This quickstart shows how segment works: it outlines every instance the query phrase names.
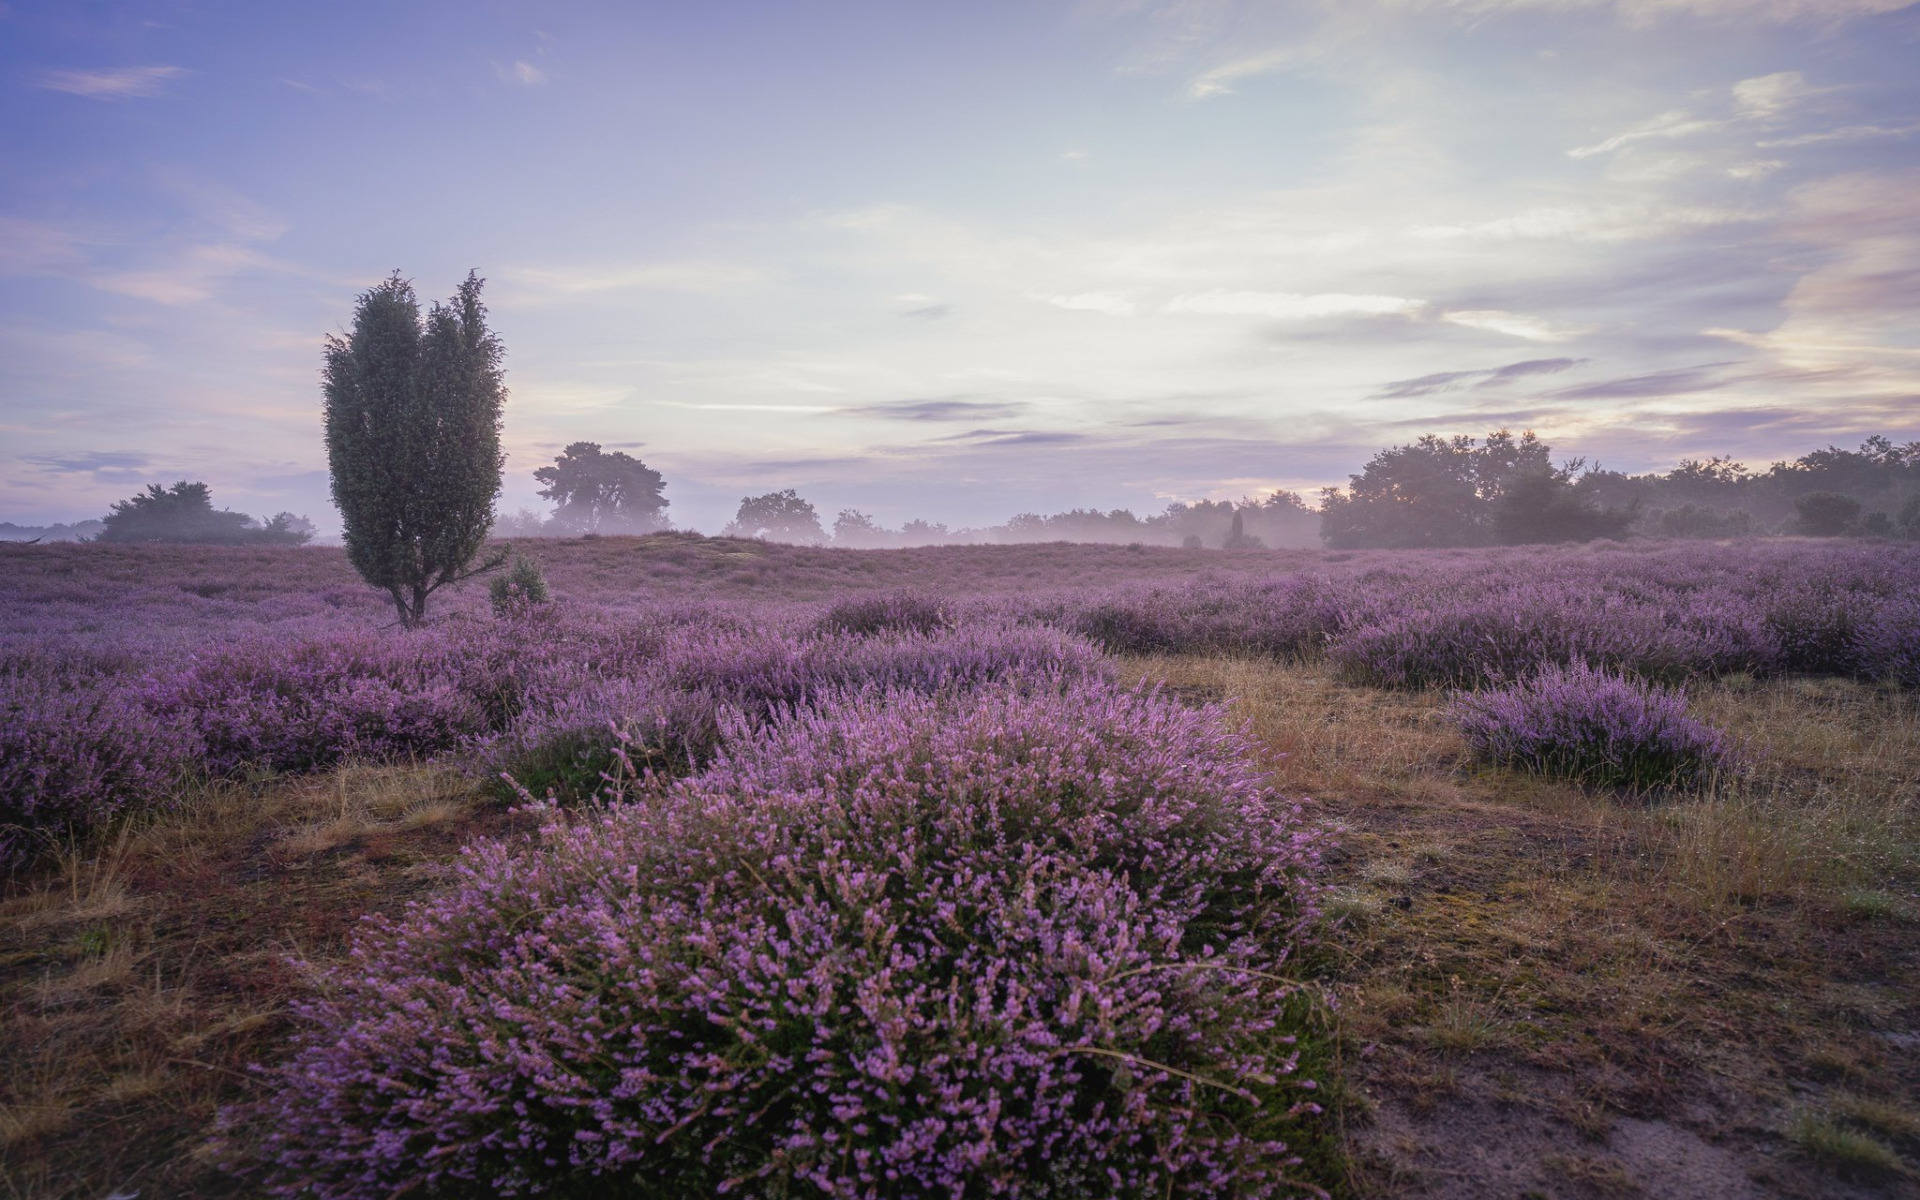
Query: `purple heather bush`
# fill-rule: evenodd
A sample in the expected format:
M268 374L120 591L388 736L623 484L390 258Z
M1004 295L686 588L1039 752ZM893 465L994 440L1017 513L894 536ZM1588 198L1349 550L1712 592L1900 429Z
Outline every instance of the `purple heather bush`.
M253 1166L273 1193L341 1200L398 1195L979 1197L1262 1197L1307 1194L1283 1139L1312 1100L1288 1026L1304 1005L1288 961L1315 914L1315 844L1295 810L1275 797L1220 713L1085 679L1065 689L994 687L966 694L844 693L757 725L736 713L713 768L673 786L554 823L531 849L489 841L470 848L449 890L361 933L346 968L329 971L289 1061L267 1070L268 1097L225 1118L230 1131L259 1137Z
M933 633L954 623L948 608L933 594L912 590L897 590L853 597L833 604L821 618L818 627L822 632L867 635L889 632Z
M1449 712L1479 760L1543 774L1567 777L1598 787L1623 787L1637 791L1696 787L1735 763L1731 748L1724 734L1688 717L1684 694L1577 662L1548 666L1509 686L1456 696Z
M130 806L162 805L174 798L179 783L198 768L202 746L188 715L155 713L132 688L123 685L76 687L72 679L48 673L0 673L0 867L29 856L39 844L88 829Z
M1870 678L1887 680L1905 688L1920 688L1920 590L1885 601L1870 617L1854 628L1852 657L1859 670Z
M1111 669L1091 645L1051 629L973 624L931 633L795 634L775 629L704 629L693 625L662 641L644 669L595 675L557 671L541 681L516 727L487 748L493 770L512 774L537 793L552 792L575 799L596 789L622 742L651 769L680 774L708 758L720 740L722 711L733 710L756 720L838 690L877 688L933 693L971 688L1005 679L1053 679L1105 676Z

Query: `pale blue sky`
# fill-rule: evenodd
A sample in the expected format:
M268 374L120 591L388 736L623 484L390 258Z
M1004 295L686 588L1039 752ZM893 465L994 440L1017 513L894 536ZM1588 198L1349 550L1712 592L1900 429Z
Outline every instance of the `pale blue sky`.
M678 523L715 531L743 494L794 486L821 508L984 525L1026 509L1135 507L1342 481L1378 447L1432 433L1533 427L1562 451L1634 471L1724 452L1758 463L1877 432L1920 438L1920 6L1889 0L1345 0L1339 3L1101 0L1078 3L146 3L14 3L0 10L0 520L84 519L145 483L204 478L227 507L304 512L330 528L317 380L322 336L348 320L356 294L397 267L433 298L479 268L509 358L507 509L534 503L531 471L576 439L632 450L666 475Z

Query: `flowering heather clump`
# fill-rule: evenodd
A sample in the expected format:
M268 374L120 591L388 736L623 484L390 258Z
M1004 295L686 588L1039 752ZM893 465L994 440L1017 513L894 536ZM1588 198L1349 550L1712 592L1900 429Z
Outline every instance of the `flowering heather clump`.
M860 596L833 604L820 621L818 627L822 632L870 635L886 632L932 633L951 625L953 621L939 599L928 593L908 590L901 590L872 595Z
M130 687L75 687L72 679L48 673L0 673L0 867L27 856L33 833L62 835L107 820L125 807L165 802L178 782L195 767L202 748L189 720L181 714L155 714Z
M226 1117L229 1131L260 1130L260 1172L276 1193L343 1199L401 1194L909 1197L1260 1197L1304 1194L1281 1138L1311 1096L1283 1022L1303 1001L1280 972L1313 911L1314 842L1277 801L1220 715L1097 682L1062 690L996 688L970 695L846 694L756 729L736 717L716 766L668 791L551 827L529 851L487 842L469 850L451 890L361 934L348 968L330 974L291 1060L269 1072L270 1098Z
M1920 688L1920 594L1911 593L1884 603L1874 615L1855 629L1852 656L1862 673L1872 678L1889 680L1908 688Z
M210 653L153 689L152 702L157 710L191 712L205 743L206 769L224 775L253 763L279 770L309 770L353 757L376 758L426 756L450 750L488 730L491 718L485 696L462 684L485 659L485 647L435 631L404 637L372 632L285 643L259 638Z
M1108 594L1089 604L1068 605L1061 623L1116 654L1235 653L1287 658L1317 654L1344 623L1349 590L1321 576L1297 575L1265 580L1200 580L1181 588Z
M1509 687L1457 696L1450 711L1478 759L1540 773L1570 777L1598 786L1644 789L1697 786L1718 770L1731 766L1734 756L1723 734L1687 716L1684 695L1577 663L1564 666L1550 666Z
M615 765L615 748L622 743L651 767L678 774L705 761L720 741L722 712L730 709L757 721L832 691L866 688L907 690L930 694L1012 679L1057 680L1107 676L1111 668L1090 645L1051 629L969 625L930 634L820 635L802 638L779 630L688 627L663 640L644 669L593 676L555 671L542 681L519 726L490 746L489 762L536 793L575 799L597 789L602 776Z

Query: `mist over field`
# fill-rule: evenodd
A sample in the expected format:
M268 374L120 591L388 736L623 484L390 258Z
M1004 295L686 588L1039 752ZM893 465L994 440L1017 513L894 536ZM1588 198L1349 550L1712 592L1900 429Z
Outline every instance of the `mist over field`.
M0 1062L0 1192L17 1199L745 1196L749 1200L1442 1200L1909 1196L1920 1173L1920 133L1920 4L1901 0L1168 0L772 5L58 3L0 3Z

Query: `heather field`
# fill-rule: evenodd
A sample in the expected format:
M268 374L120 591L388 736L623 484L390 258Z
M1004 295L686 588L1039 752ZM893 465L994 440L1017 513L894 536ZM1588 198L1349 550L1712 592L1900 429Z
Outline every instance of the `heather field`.
M1403 552L1242 552L1057 544L850 551L662 534L522 543L553 598L493 605L483 579L442 594L426 628L405 631L335 549L78 545L0 546L0 1003L0 1193L10 1197L314 1195L951 1196L1898 1196L1920 1185L1920 546L1838 539Z

